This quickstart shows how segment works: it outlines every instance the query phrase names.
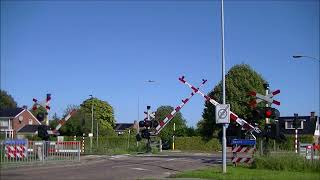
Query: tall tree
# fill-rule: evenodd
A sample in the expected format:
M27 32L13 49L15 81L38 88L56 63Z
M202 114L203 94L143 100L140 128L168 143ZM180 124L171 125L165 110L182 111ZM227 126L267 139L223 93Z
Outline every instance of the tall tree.
M255 91L260 93L264 92L263 84L266 82L261 75L254 71L249 65L245 64L239 64L241 65L236 65L230 69L226 76L226 103L231 105L231 110L235 113L240 117L245 119L249 121L252 117L251 110L248 104L252 98L247 94L251 91ZM209 139L213 137L215 131L221 128L221 126L215 123L215 106L208 102L205 102L205 106L202 117L203 117L203 120L199 121L198 124L199 133L204 137ZM209 93L209 96L215 100L220 103L222 102L222 82L220 81L218 85Z
M68 105L64 113L64 117L74 109L77 110L76 114L71 117L64 126L62 126L60 130L61 134L71 136L75 135L80 136L84 133L87 135L91 132L92 124L93 126L93 133L96 134L97 126L97 122L98 124L99 132L99 136L114 135L114 131L113 128L115 124L114 113L112 106L105 101L95 98L91 98L82 102L81 106L75 105ZM93 108L93 124L92 121L92 106ZM55 126L55 121L51 123Z
M113 135L114 133L113 128L115 125L114 111L112 106L107 102L96 98L90 98L86 100L80 105L80 113L82 114L82 118L80 122L81 122L84 128L85 128L91 132L92 119L91 121L92 106L93 108L93 117L94 121L93 126L94 126L94 130L96 130L96 125L98 122L99 131L100 135Z
M177 112L177 113L174 118L170 121L160 133L160 136L163 141L171 141L172 135L173 137L173 125L175 122L175 135L178 136L183 136L186 134L186 130L187 126L186 125L186 121L183 117L181 113L182 112ZM170 106L161 106L157 109L156 114L156 120L159 121L163 120L170 112L172 112L174 108Z
M17 106L17 104L13 98L10 94L3 90L0 90L0 109L16 108Z

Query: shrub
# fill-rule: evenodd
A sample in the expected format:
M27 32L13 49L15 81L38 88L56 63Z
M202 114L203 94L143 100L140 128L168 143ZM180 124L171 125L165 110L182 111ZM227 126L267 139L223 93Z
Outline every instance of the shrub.
M176 149L183 150L200 151L204 151L208 152L208 151L212 152L213 151L217 151L221 150L221 145L218 140L219 139L214 138L209 141L206 141L201 138L203 137L196 136L194 137L177 137L175 142L176 146Z
M274 140L272 139L270 139L268 145L269 149L273 149L276 148L276 150L280 150L293 151L294 149L294 143L295 139L294 135L286 135L286 141L282 142L275 141L276 143L274 144ZM304 143L308 143L312 144L313 140L313 136L311 135L299 135L298 138L299 142ZM258 138L257 143L257 149L261 148L260 147L260 144L261 138ZM262 138L264 142L265 144L265 138Z

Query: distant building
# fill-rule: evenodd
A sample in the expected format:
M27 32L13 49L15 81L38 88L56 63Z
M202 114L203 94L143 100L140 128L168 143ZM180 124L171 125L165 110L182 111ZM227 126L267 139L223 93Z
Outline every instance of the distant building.
M299 121L300 119L300 124L298 124L298 134L303 135L313 135L314 137L314 142L317 144L319 144L320 140L319 127L320 126L319 123L320 123L319 116L315 116L314 112L311 112L310 116L298 116ZM283 117L279 117L278 121L276 125L279 130L279 132L288 135L293 135L295 134L295 130L293 126L294 116L287 116Z
M314 135L316 128L316 123L320 123L319 122L319 121L317 122L318 116L299 116L298 119L300 120L300 124L298 124L298 130L299 134L312 135ZM289 135L293 135L295 134L295 130L293 126L294 116L287 116L283 117L279 117L278 121L279 125L279 129L281 133Z
M116 123L114 129L114 130L118 135L122 135L123 134L129 129L136 129L137 123L135 120L134 123Z
M31 137L38 134L38 129L39 125L26 125L24 126L20 129L17 131L17 136L15 136L19 139L26 138L27 136Z
M17 138L17 132L25 126L28 125L41 125L41 124L33 114L26 108L13 108L9 109L0 109L0 133L6 138Z
M117 134L120 135L124 134L126 131L127 130L133 128L133 123L116 123L115 127L114 129Z

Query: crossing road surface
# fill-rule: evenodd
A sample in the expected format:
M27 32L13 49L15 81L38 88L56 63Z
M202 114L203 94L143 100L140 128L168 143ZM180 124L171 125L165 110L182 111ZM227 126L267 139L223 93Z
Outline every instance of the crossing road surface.
M146 179L150 178L154 179L165 178L175 173L191 169L197 169L202 167L211 166L215 164L221 164L221 154L212 154L194 153L192 154L178 153L163 155L127 155L105 156L98 156L94 155L90 156L86 156L82 158L80 163L63 163L49 164L41 166L37 165L32 167L18 167L1 169L1 179L6 180L74 180L111 180L128 179L132 180L137 179Z

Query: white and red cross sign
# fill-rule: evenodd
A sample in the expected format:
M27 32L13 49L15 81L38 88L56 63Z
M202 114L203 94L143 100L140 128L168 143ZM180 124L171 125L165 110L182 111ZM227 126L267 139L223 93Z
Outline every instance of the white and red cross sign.
M256 97L256 99L252 101L250 102L252 103L250 103L252 107L255 107L256 105L257 104L263 101L264 101L271 104L275 104L279 106L280 104L280 102L276 100L273 99L274 96L280 93L280 92L279 88L278 90L273 91L268 94L269 95L264 95L254 92L255 91L250 92L250 95L254 97Z

